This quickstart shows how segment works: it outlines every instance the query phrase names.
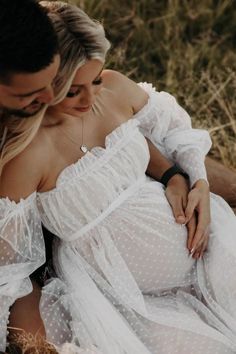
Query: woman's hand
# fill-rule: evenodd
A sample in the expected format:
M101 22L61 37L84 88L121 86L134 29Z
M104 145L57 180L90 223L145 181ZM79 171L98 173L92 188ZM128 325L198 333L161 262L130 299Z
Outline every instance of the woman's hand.
M166 196L168 201L171 206L176 222L183 225L186 225L188 233L187 242L187 249L191 250L192 243L197 227L197 216L195 211L188 221L186 217L186 213L185 211L187 206L188 200L189 190L190 190L188 181L180 174L175 174L169 181L166 188ZM193 256L195 259L195 254Z
M204 251L206 250L208 242L209 234L208 230L210 222L210 209L209 186L205 180L198 180L191 191L189 188L188 181L181 175L178 174L173 176L168 183L166 190L166 196L171 206L176 222L180 224L185 224L188 230L188 234L187 247L191 255L196 259L202 257Z
M194 258L198 258L202 257L203 253L207 247L209 236L210 212L210 199L209 186L205 180L198 180L195 184L190 192L189 191L187 205L185 210L186 220L187 224L192 221L193 216L196 220L196 230L193 234L189 235L187 245L190 253Z

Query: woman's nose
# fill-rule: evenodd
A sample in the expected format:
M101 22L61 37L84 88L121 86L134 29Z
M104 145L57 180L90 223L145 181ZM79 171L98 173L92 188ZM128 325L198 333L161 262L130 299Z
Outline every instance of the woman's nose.
M93 88L88 88L90 89L86 89L83 93L81 99L81 103L87 106L89 106L93 104L94 100L94 92Z

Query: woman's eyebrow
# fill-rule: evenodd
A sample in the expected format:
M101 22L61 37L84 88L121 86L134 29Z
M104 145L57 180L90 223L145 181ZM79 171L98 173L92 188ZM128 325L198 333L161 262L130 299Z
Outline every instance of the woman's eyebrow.
M95 81L101 74L103 70L103 68L102 68L98 75L95 77L93 81ZM71 87L79 87L84 85L78 84L72 84Z

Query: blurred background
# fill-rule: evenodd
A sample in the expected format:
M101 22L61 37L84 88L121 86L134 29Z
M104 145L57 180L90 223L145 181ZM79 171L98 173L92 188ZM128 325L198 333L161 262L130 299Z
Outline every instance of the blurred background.
M93 18L102 22L112 46L105 66L120 71L136 81L143 81L152 82L159 91L164 90L176 96L179 102L191 115L194 127L209 129L213 142L211 155L225 164L236 169L236 0L202 0L197 1L187 0L68 0L67 2L78 5Z

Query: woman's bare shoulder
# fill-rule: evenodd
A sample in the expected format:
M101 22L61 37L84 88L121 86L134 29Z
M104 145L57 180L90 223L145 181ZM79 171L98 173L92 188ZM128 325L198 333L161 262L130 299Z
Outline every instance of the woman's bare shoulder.
M130 79L128 77L117 71L111 70L104 70L102 74L103 82L105 87L111 90L113 90L121 102L126 103L131 106L134 113L138 112L147 102L148 98L147 94L137 83Z
M45 160L48 156L46 152L47 143L45 138L43 134L40 134L40 136L35 137L31 143L20 153L6 164L3 169L2 174L0 178L0 197L7 197L11 200L18 202L21 198L26 198L35 191L39 189L38 188L44 175Z

